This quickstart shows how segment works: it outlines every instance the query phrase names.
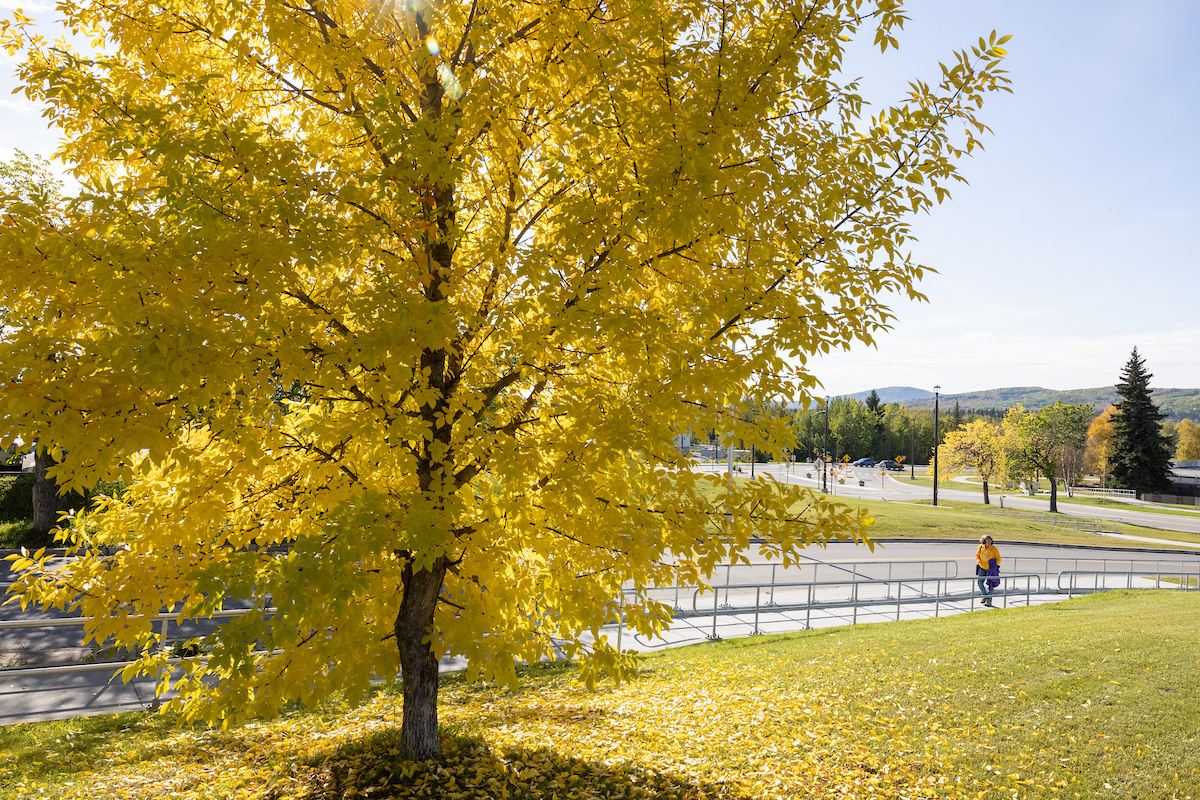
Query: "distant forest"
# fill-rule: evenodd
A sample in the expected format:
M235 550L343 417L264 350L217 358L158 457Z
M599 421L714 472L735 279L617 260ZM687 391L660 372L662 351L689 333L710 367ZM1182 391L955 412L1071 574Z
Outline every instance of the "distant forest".
M1037 411L1060 400L1068 404L1090 403L1098 414L1109 405L1116 404L1120 399L1113 386L1060 391L1036 387L1015 387L941 396L942 408L952 407L957 401L964 412L987 414L988 410L1004 411L1019 403L1028 410ZM1159 409L1173 421L1184 419L1200 421L1200 389L1182 389L1169 388L1153 390L1153 398ZM908 399L904 404L910 408L933 409L934 401L930 399Z

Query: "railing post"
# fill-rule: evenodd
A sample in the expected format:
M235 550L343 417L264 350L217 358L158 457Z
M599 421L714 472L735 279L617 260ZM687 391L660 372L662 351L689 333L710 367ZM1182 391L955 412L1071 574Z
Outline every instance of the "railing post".
M621 652L622 644L622 637L624 625L624 588L622 587L619 597L617 648L619 654Z
M936 579L935 598L935 619L940 616L940 607L941 585L941 579Z
M714 588L714 597L713 618L712 633L710 639L716 642L717 638L717 621L718 607L719 591Z
M768 606L775 606L774 597L774 591L776 579L776 565L772 564L772 568L771 587L770 598L768 602Z
M901 611L901 605L902 581L897 581L897 598L896 621L900 621ZM889 583L890 586L890 580Z
M814 593L815 583L810 581L808 596L808 602L806 608L806 621L805 630L811 630L811 616L812 606L814 599Z
M754 623L754 627L752 635L759 635L760 632L759 627L759 619L760 613L759 608L759 604L761 592L761 586L756 588L755 614Z
M858 596L858 583L856 578L852 584L852 600L853 608L852 625L857 625Z

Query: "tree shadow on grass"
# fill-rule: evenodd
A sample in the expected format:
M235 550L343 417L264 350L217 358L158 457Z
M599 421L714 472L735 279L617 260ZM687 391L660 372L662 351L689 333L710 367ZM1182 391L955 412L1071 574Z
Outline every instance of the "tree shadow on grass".
M442 731L442 756L435 760L409 761L399 758L400 730L389 729L343 746L316 762L306 796L310 800L332 800L347 797L386 798L393 800L416 798L441 798L527 800L600 800L640 798L649 800L744 800L755 796L733 785L699 781L677 774L661 772L628 763L609 765L566 756L548 748L491 748L479 738Z

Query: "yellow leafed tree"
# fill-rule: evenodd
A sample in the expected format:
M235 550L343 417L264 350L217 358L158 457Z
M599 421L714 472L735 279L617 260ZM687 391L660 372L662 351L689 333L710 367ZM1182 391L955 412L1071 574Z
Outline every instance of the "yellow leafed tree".
M1113 416L1117 411L1117 406L1110 405L1090 423L1087 433L1085 456L1085 467L1095 474L1101 474L1101 486L1107 486L1108 470L1112 452L1113 422Z
M1200 426L1189 419L1182 419L1176 426L1178 441L1176 452L1176 459L1180 461L1200 460Z
M450 649L469 658L472 674L511 680L515 659L536 660L558 647L595 669L622 672L631 662L598 633L623 604L627 623L650 635L670 618L645 587L698 579L763 536L767 554L788 558L807 542L864 533L865 516L770 480L729 482L695 475L670 442L679 430L711 430L770 452L792 447L786 425L756 426L737 410L810 395L809 355L867 341L890 320L885 293L919 296L906 218L943 200L956 179L955 161L987 130L976 116L987 92L1005 89L1003 38L991 37L949 59L937 83L914 83L902 103L869 118L854 85L837 82L845 40L859 34L892 48L904 14L892 0L530 2L87 0L59 4L65 26L95 40L90 54L51 43L19 12L3 28L3 45L20 56L26 91L66 134L61 154L83 187L53 226L13 198L4 199L2 305L13 310L0 347L5 434L57 443L59 483L77 488L120 475L133 486L72 523L80 558L53 572L38 558L22 560L21 602L79 607L91 620L86 635L147 649L128 673L161 671L167 655L148 619L166 608L178 620L209 617L228 598L251 599L251 612L223 626L160 682L186 714L224 722L404 674L403 749L413 757L437 752L437 659Z
M1002 426L983 419L977 419L956 430L947 433L942 444L938 446L938 460L948 476L966 469L973 469L983 482L983 504L990 504L989 491L989 481L1003 470L1005 459L1005 440Z

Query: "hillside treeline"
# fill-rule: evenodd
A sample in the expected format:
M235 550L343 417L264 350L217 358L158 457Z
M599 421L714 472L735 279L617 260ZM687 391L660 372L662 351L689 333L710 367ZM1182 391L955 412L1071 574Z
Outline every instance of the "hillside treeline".
M834 398L829 405L829 451L836 460L848 455L854 459L869 457L879 460L888 459L925 464L931 460L935 441L934 409L911 408L902 403L874 404L850 398ZM796 432L798 446L794 455L799 459L809 460L822 450L825 434L825 408L814 408L808 410L800 409L791 413L791 422ZM940 408L938 424L940 437L975 419L1001 419L1004 411L968 412L955 405Z
M870 457L876 460L891 459L906 463L927 464L931 462L934 445L934 410L901 403L874 404L851 398L833 398L829 404L828 448L834 459ZM787 418L796 435L796 447L792 455L797 460L811 460L820 453L825 441L825 407L789 410L780 405L755 413ZM956 401L939 409L939 443L944 442L946 435L976 420L999 423L1008 409L965 409ZM1162 427L1180 461L1200 458L1200 427L1186 419L1179 422L1167 419ZM761 454L760 458L770 458L769 454ZM1109 417L1110 412L1096 416Z

